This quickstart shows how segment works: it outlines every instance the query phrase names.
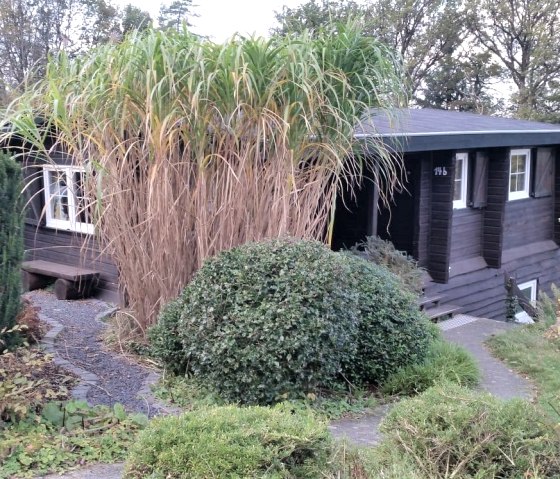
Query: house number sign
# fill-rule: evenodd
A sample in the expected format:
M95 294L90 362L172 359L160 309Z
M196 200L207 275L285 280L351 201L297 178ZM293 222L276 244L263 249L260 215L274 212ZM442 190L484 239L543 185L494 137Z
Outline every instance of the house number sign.
M434 170L434 175L437 176L447 176L448 173L446 167L435 167Z

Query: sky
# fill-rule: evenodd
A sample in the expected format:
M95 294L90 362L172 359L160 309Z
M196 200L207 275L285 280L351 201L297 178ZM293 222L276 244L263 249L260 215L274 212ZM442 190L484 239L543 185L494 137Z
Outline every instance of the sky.
M192 10L200 16L192 20L193 26L192 31L198 34L210 37L214 41L221 42L236 33L251 34L255 33L260 35L267 36L270 29L276 24L274 15L274 11L281 11L284 5L292 8L304 3L304 0L194 0L193 4L198 5ZM153 18L157 18L161 0L115 0L114 3L124 6L129 3L149 12Z

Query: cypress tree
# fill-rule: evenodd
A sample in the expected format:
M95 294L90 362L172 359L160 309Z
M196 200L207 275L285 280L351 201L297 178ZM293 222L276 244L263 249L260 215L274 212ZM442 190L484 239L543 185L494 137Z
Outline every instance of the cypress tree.
M0 288L0 352L19 341L18 332L9 332L16 324L16 319L21 307L21 280L20 267L23 256L23 199L21 194L22 186L22 175L20 166L7 153L0 153Z

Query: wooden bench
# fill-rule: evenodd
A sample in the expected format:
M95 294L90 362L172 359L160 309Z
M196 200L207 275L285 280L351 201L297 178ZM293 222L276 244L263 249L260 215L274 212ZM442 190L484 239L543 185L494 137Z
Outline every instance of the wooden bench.
M82 299L90 296L97 285L99 280L100 273L94 270L64 265L47 261L39 260L22 262L22 278L24 290L29 291L46 287L54 281L54 289L56 297L60 300Z

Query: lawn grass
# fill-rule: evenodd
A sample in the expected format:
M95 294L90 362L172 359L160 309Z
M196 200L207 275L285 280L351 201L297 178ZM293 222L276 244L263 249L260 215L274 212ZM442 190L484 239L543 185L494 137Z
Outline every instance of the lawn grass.
M547 413L557 420L560 412L560 340L550 340L543 335L550 324L542 322L531 325L521 326L505 333L492 337L487 343L494 355L503 360L516 371L528 377L535 385L538 393L537 398L538 402Z

